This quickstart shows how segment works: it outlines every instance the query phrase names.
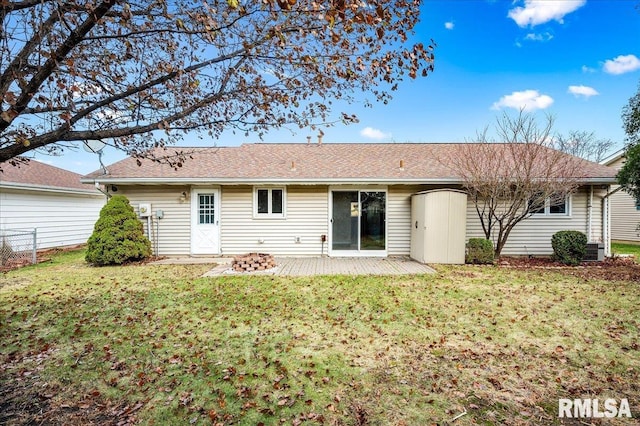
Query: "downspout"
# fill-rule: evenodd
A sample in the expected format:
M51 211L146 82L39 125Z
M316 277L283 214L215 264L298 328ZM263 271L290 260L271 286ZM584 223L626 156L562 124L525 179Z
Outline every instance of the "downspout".
M619 186L609 193L611 186L607 184L607 194L603 197L602 201L603 205L603 214L602 223L603 233L602 238L604 246L605 252L605 257L611 256L611 246L610 223L611 225L610 216L609 197L617 192L623 188Z
M151 242L155 242L154 238L152 236L153 232L152 231L152 224L151 217L150 213L147 217L147 229L148 237Z
M592 242L593 241L592 236L592 224L593 212L592 214L593 206L593 196L594 192L593 185L591 185L590 188L590 193L588 202L588 206L587 214L588 212L587 227L587 238L588 242Z
M604 253L605 257L609 257L610 255L609 230L608 228L609 224L608 216L609 216L608 187L607 190L607 195L602 199L603 205L602 230L602 238L604 246Z

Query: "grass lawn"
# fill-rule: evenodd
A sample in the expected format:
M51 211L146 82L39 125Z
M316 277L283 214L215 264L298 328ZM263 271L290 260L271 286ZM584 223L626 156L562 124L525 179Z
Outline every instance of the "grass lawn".
M611 247L614 254L619 255L621 254L634 255L636 262L640 262L640 244L618 243L612 243Z
M523 425L558 424L558 398L627 398L635 419L607 420L607 424L633 424L640 415L640 287L637 282L596 280L557 269L527 269L470 266L438 267L433 275L390 277L329 276L296 278L262 276L201 278L208 265L134 265L122 267L91 268L84 263L82 251L57 255L49 262L0 275L0 424L216 424L359 425L500 424Z

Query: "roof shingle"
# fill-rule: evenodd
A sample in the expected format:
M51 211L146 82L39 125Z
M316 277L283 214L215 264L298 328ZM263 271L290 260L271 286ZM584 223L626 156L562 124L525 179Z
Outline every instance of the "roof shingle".
M139 167L134 158L126 158L107 167L109 174L105 176L101 170L84 177L88 180L94 179L115 181L122 179L176 181L183 179L257 180L302 181L308 180L361 179L397 180L454 181L459 179L455 172L442 159L455 153L460 144L426 143L326 143L322 144L268 143L244 144L238 147L181 148L180 150L193 152L192 159L188 159L184 166L176 169L144 159ZM567 155L567 161L581 161L584 165L581 178L600 178L609 179L615 177L615 171L602 165ZM172 153L169 147L165 153L158 151L159 155Z
M53 166L35 160L31 160L18 166L14 166L7 164L3 165L0 175L0 183L9 183L27 185L37 187L57 188L68 190L81 190L86 191L91 188L80 182L81 175L76 173Z

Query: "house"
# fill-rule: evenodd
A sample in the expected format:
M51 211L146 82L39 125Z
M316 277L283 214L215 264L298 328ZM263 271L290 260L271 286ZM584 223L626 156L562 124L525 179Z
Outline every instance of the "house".
M18 166L3 164L0 173L0 230L26 229L31 230L36 229L37 249L67 246L85 243L92 232L100 211L107 198L92 186L85 185L80 182L81 175L36 161L31 160Z
M629 194L619 189L619 185L614 185L611 191L616 191L611 197L611 239L623 242L640 242L640 204ZM623 166L625 158L624 153L624 149L622 149L603 160L601 164L611 167L617 171Z
M261 252L284 256L403 256L411 254L411 202L413 194L431 190L461 188L461 179L441 160L460 144L401 143L397 144L374 143L370 144L324 143L286 144L257 143L233 147L192 148L192 158L179 168L146 161L139 166L133 157L108 166L109 175L98 171L84 177L83 182L104 185L113 193L125 194L138 211L158 255L230 255L251 252ZM568 156L568 160L584 162L583 186L559 208L549 207L516 226L503 253L509 255L548 255L552 253L550 238L556 231L571 229L585 232L591 242L606 242L606 189L615 182L613 169L594 163ZM471 203L466 203L464 219L452 226L464 229L463 237L483 237L481 224Z

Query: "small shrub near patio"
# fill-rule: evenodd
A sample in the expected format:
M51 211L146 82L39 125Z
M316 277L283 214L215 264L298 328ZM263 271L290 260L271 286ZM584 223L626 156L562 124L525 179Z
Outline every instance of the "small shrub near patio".
M579 231L566 230L568 231L560 231L554 234L551 241L554 254L554 259L568 265L578 265L583 259L586 253L587 239L586 235Z
M89 263L100 266L111 265L118 265L127 262L145 259L151 255L151 247L150 242L144 234L143 226L136 216L133 208L126 197L121 195L112 196L102 209L99 218L94 227L94 231L87 243L87 249L85 259Z
M470 238L466 246L466 257L465 259L466 263L477 264L489 264L494 262L494 251L493 244L489 239L475 238Z

